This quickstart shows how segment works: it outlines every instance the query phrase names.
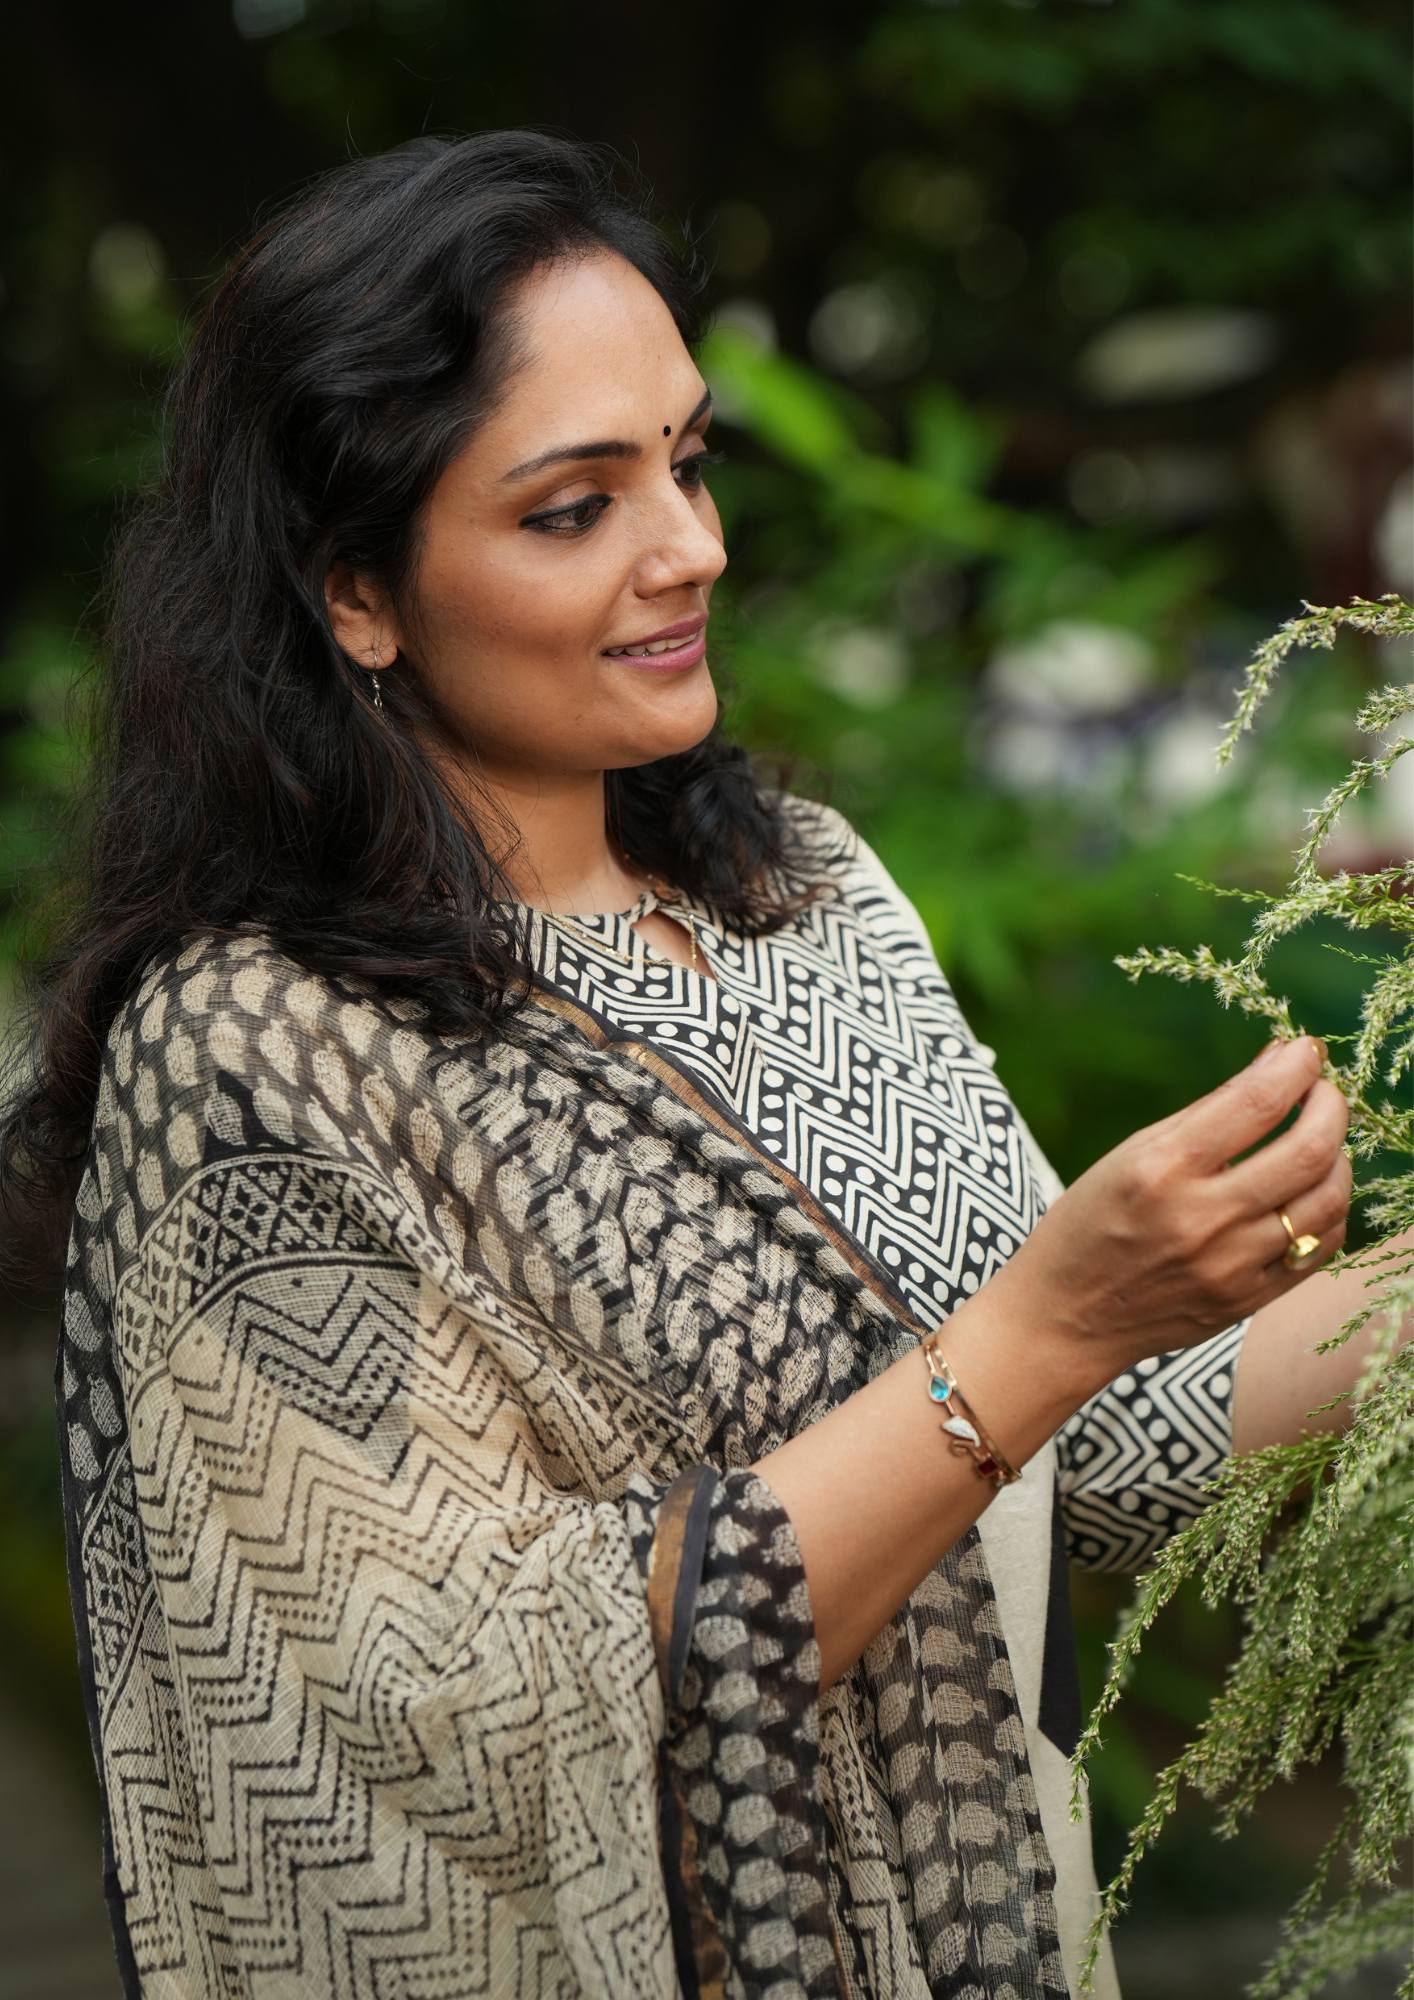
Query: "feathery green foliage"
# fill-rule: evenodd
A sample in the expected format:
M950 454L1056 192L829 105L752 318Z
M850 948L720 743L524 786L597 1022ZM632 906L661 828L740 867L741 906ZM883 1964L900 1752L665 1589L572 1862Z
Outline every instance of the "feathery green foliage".
M1145 1578L1111 1652L1111 1675L1076 1754L1077 1780L1157 1613L1187 1577L1197 1577L1210 1604L1227 1595L1245 1607L1244 1647L1195 1739L1160 1777L1119 1872L1104 1894L1092 1944L1123 1907L1138 1864L1158 1836L1184 1781L1223 1803L1217 1830L1229 1836L1263 1790L1340 1742L1351 1803L1287 1925L1287 1941L1252 1992L1263 2000L1303 2000L1381 1952L1408 1951L1414 1899L1394 1882L1397 1848L1411 1831L1411 1758L1414 1754L1414 1564L1414 1347L1400 1344L1400 1325L1414 1305L1414 1251L1390 1241L1414 1223L1414 1175L1405 1168L1366 1180L1359 1191L1386 1242L1367 1261L1369 1302L1329 1345L1339 1344L1377 1314L1383 1328L1357 1388L1350 1429L1232 1458L1213 1484L1213 1505L1168 1545ZM1293 880L1283 896L1251 898L1262 906L1243 956L1230 962L1209 951L1144 950L1119 962L1133 979L1148 971L1210 983L1223 1002L1270 1021L1279 1037L1300 1033L1287 1001L1268 990L1264 966L1275 941L1316 917L1334 917L1353 930L1392 933L1404 950L1364 962L1375 966L1348 1061L1327 1068L1351 1105L1350 1150L1356 1161L1410 1153L1414 1135L1407 1082L1414 1048L1414 867L1394 865L1367 874L1319 873L1318 859L1343 807L1414 745L1405 731L1414 708L1414 686L1385 688L1363 704L1356 727L1387 739L1381 754L1358 760L1312 816ZM1343 628L1378 637L1414 634L1414 607L1392 597L1330 609L1310 607L1257 650L1219 755L1225 760L1252 721L1282 660L1295 646L1332 646ZM1334 1863L1344 1854L1346 1879L1333 1884ZM1414 1996L1414 1964L1399 1992Z

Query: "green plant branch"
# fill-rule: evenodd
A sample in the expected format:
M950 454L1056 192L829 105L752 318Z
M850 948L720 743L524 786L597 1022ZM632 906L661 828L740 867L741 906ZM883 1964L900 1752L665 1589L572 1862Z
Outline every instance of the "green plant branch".
M1345 607L1319 607L1306 604L1306 615L1289 620L1257 649L1248 665L1233 718L1218 747L1217 758L1220 767L1229 762L1242 735L1253 727L1258 710L1269 695L1277 671L1291 652L1300 648L1333 648L1343 629L1374 637L1400 635L1414 630L1414 617L1408 604L1392 592L1379 601L1357 598ZM1386 690L1363 705L1356 726L1374 733L1387 727L1411 705L1404 690ZM1392 706L1403 695L1403 707Z
M1264 1790L1340 1742L1351 1804L1286 1926L1286 1940L1253 1993L1264 2000L1309 2000L1332 1974L1352 1972L1378 1952L1410 1949L1410 1897L1388 1889L1411 1825L1410 1770L1414 1738L1414 1562L1414 1352L1406 1321L1414 1307L1414 1248L1387 1240L1359 1261L1369 1267L1366 1302L1321 1350L1339 1345L1375 1318L1380 1324L1353 1392L1351 1421L1343 1434L1319 1434L1230 1459L1211 1485L1208 1510L1170 1542L1144 1578L1113 1646L1108 1680L1076 1752L1073 1809L1078 1812L1085 1759L1098 1747L1150 1625L1186 1578L1198 1577L1207 1602L1230 1596L1244 1610L1244 1644L1192 1742L1160 1776L1117 1873L1102 1895L1083 1980L1088 1987L1103 1930L1125 1907L1138 1865L1160 1835L1185 1782L1220 1804L1217 1832L1230 1836ZM1146 948L1118 961L1132 981L1147 973L1210 984L1222 1003L1268 1021L1280 1038L1299 1033L1287 1000L1269 991L1263 970L1273 943L1317 917L1409 939L1414 926L1414 869L1402 864L1363 874L1319 874L1319 855L1344 806L1412 746L1402 738L1378 756L1359 759L1312 816L1292 882L1280 897L1237 891L1260 906L1243 956ZM1402 955L1345 954L1372 968L1349 1061L1324 1067L1349 1102L1351 1156L1408 1155L1414 1142L1414 1111L1383 1094L1407 1076L1414 1047L1414 959L1407 941ZM1414 631L1414 608L1392 597L1329 609L1309 606L1255 652L1218 757L1226 763L1266 697L1281 663L1298 646L1332 647L1343 630L1384 637ZM1392 1236L1414 1227L1414 1175L1405 1166L1367 1181L1359 1191L1370 1219ZM1389 732L1414 709L1414 689L1385 688L1362 704L1356 726L1368 734ZM1349 1884L1329 1901L1331 1870L1343 1853ZM1414 1971L1400 1990L1414 1998Z

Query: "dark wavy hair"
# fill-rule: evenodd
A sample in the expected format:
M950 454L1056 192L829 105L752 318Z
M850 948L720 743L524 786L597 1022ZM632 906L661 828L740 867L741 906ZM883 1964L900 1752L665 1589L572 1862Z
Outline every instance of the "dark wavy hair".
M98 683L85 829L35 985L34 1031L0 1136L0 1176L37 1236L52 1252L88 1142L103 1049L113 1019L152 959L186 935L258 926L289 956L321 975L353 977L388 995L416 995L439 1028L478 1033L508 1021L524 993L524 938L488 844L449 791L428 748L450 729L416 672L385 673L381 715L331 633L323 583L334 560L379 577L394 597L415 591L420 510L441 474L494 406L515 359L511 309L518 284L543 264L608 248L654 284L686 341L698 335L699 268L673 252L639 200L619 193L610 157L566 139L521 131L417 142L334 171L285 208L234 260L204 314L168 396L162 469L115 557L106 658ZM711 903L734 928L759 934L783 921L799 865L789 813L717 729L690 752L607 775L609 830L633 861Z

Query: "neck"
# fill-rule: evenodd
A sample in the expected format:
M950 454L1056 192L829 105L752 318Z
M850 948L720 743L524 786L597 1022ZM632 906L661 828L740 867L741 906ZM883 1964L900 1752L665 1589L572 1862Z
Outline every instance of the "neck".
M481 789L491 808L488 846L503 849L502 866L518 900L553 914L618 912L632 906L642 891L642 884L623 863L607 839L604 773L501 772L482 774Z

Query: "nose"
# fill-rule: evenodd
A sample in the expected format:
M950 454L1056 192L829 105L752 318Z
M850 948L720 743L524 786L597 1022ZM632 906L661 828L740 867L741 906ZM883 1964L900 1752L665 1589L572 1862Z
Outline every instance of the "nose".
M724 570L727 559L713 507L707 520L669 474L667 493L654 494L654 505L644 518L644 544L635 564L634 581L639 596L656 597L671 589L689 587L708 590Z

